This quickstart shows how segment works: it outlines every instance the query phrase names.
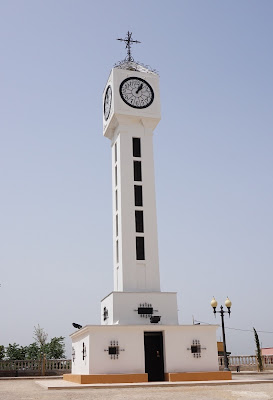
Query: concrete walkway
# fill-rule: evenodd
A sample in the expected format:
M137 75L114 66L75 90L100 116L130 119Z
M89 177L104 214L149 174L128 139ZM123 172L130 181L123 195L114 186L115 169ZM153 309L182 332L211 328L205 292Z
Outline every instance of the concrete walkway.
M66 382L65 385L61 379L26 379L0 380L0 399L3 400L273 400L273 376L268 375L268 379L254 379L250 380L236 379L232 381L216 382L188 382L178 383L162 382L158 384L150 383L136 385L110 386L101 385L97 387L89 385L83 385L79 388L72 383ZM58 382L58 388L55 386Z
M79 384L66 381L59 379L48 379L36 380L36 383L45 389L52 390L71 390L94 389L108 389L141 388L150 388L154 387L158 388L175 387L189 387L212 386L240 385L245 384L251 385L254 384L265 384L269 383L273 384L273 373L271 372L260 374L251 372L249 373L233 373L233 380L201 381L171 382L156 382L134 383L99 384Z

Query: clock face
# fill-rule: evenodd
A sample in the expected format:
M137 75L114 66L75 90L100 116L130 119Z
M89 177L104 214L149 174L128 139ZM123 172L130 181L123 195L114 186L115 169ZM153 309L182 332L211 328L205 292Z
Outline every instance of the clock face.
M131 77L124 80L120 85L120 95L123 101L128 105L134 108L141 109L149 107L152 103L154 99L154 93L152 88L149 83L144 80L140 78L135 77Z
M105 94L104 103L104 117L106 121L109 117L111 108L112 98L112 89L110 85L109 85L106 90Z

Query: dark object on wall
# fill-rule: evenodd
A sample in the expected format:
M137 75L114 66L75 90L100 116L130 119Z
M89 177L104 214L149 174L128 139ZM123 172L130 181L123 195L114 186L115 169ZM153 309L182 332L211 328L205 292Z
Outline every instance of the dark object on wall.
M108 309L105 307L104 306L103 317L104 321L107 320L109 316L108 315Z
M153 313L153 307L138 307L138 314L145 315L145 314L152 315Z
M110 341L110 347L109 345L107 349L104 349L104 351L108 352L109 355L111 359L118 359L119 357L120 352L125 351L125 350L120 348L119 345L118 341L112 340L114 341Z
M150 321L152 323L159 323L161 318L161 316L151 316Z
M81 329L82 327L83 326L76 323L72 323L73 327L77 329Z

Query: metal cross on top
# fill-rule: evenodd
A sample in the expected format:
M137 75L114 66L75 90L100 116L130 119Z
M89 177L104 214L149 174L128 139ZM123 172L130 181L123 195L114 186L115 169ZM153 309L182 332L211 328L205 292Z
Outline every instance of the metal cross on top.
M127 55L126 60L129 61L134 61L134 60L131 54L131 47L132 43L142 43L140 42L132 39L132 31L131 34L128 30L127 35L124 39L120 38L119 38L116 40L123 41L126 43Z

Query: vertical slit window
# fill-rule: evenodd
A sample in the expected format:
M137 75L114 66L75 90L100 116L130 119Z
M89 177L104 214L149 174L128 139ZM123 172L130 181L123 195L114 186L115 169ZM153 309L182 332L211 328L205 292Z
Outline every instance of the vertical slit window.
M142 175L141 162L139 161L134 161L134 181L142 181Z
M118 209L118 192L116 189L115 194L115 200L116 212Z
M144 241L144 237L136 237L136 259L139 260L145 260L145 256Z
M144 232L144 228L143 215L143 211L140 211L136 210L135 213L135 222L136 232Z
M115 163L117 162L117 143L115 143L114 147L114 151Z
M116 236L118 236L118 214L116 214Z
M119 263L119 250L118 239L116 242L116 263Z
M135 202L135 206L143 206L142 190L142 186L138 185L134 185L134 190Z
M139 138L133 138L133 156L136 157L141 157L141 139Z
M117 166L115 166L115 186L117 186Z

